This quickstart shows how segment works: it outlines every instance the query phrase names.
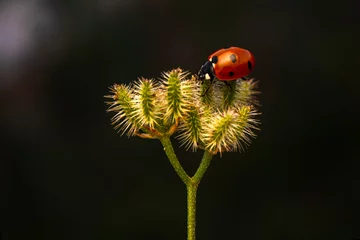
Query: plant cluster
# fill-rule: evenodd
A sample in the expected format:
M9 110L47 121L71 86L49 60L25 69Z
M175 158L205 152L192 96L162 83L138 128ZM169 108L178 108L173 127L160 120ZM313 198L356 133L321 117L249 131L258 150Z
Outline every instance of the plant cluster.
M141 78L129 85L116 84L111 87L111 95L105 97L110 98L108 111L116 113L111 121L122 134L126 133L130 136L138 136L144 138L160 139L178 133L177 137L182 145L193 150L202 149L213 154L239 150L250 143L250 138L255 136L253 130L257 129L258 121L255 117L259 114L256 109L258 103L254 95L258 93L255 89L257 83L252 80L238 80L225 84L220 81L216 81L212 84L206 81L202 82L180 69L175 69L169 72L163 73L162 78L158 80Z

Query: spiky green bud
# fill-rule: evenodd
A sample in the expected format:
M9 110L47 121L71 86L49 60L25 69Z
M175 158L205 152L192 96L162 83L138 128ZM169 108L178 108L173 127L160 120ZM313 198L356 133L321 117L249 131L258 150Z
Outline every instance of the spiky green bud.
M236 98L237 87L237 82L235 81L229 81L225 84L217 83L222 85L219 86L220 91L219 91L218 95L222 97L221 100L222 107L223 109L227 109L232 106L233 106L237 99Z
M196 81L186 80L188 73L184 72L180 69L176 69L169 72L163 73L162 85L164 96L163 94L164 99L165 109L164 118L172 123L178 119L183 118L193 101L196 97L198 85Z
M142 124L136 116L136 109L132 100L133 99L132 92L131 88L128 86L115 84L109 89L113 95L105 96L113 100L113 102L107 102L110 106L107 112L116 112L115 116L111 120L113 125L115 125L115 129L119 129L119 131L123 134L127 132L128 136L133 135L142 127Z
M238 80L226 82L222 81L217 81L215 84L215 93L214 93L217 97L216 101L219 108L228 109L226 108L233 107L239 105L247 105L251 104L258 105L258 101L254 96L260 93L255 90L257 83L254 79L246 80L238 79Z
M236 128L236 116L234 110L228 110L223 112L218 111L213 113L212 121L205 125L204 128L203 138L206 145L206 149L213 153L222 152L226 150L231 151L236 140L235 134L234 132Z
M205 144L205 148L211 152L215 153L219 152L221 153L225 151L235 151L242 148L241 142L250 142L249 136L253 137L255 136L251 130L256 122L252 117L255 113L251 111L249 106L243 106L238 109L236 108L230 108L226 110L214 112L213 115L212 121L209 121L204 127L203 137L203 141Z
M236 147L234 147L234 150L240 149L239 150L243 149L243 147L242 143L246 144L244 145L248 145L252 142L250 138L254 138L256 136L254 132L253 133L253 129L259 130L258 125L259 125L259 121L254 117L260 114L251 106L246 106L242 105L244 106L239 106L235 107L238 116L236 120L238 124L237 125L236 133L237 141Z
M141 78L134 84L134 90L133 103L135 111L133 112L134 116L141 125L147 125L151 128L154 128L154 125L157 124L157 120L159 113L157 98L158 87L155 84L153 80Z
M253 80L255 79L252 79L248 80L237 80L236 84L235 103L235 104L240 105L246 105L250 104L259 105L259 104L258 100L254 97L261 92L255 90L257 86L257 82Z
M196 150L201 144L201 139L202 123L201 121L203 112L199 110L201 109L195 105L194 105L192 106L191 106L186 116L182 119L181 124L179 128L180 134L178 137L181 142L181 146L183 146L184 145L188 150L190 147L194 150Z

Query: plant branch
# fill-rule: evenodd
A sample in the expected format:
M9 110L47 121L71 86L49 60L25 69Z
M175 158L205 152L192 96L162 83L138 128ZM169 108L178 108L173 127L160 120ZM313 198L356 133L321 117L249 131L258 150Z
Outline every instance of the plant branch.
M187 186L190 184L191 180L190 178L185 171L178 160L173 148L169 137L165 136L163 137L161 137L160 140L164 148L164 150L172 165L174 169L186 186Z
M191 178L193 182L197 185L201 182L200 181L205 173L210 164L213 157L213 154L208 151L205 150L204 153L202 160L196 172L192 178Z

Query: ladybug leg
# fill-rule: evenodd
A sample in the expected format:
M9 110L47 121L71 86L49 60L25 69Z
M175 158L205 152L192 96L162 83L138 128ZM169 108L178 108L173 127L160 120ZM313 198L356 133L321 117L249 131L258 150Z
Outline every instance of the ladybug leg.
M224 81L227 86L230 87L231 92L233 89L232 85L227 81Z
M251 78L248 76L244 76L246 77L241 77L242 80L249 80Z
M204 97L205 96L212 85L213 83L213 78L212 80L211 78L210 83L205 91L201 96L202 97Z

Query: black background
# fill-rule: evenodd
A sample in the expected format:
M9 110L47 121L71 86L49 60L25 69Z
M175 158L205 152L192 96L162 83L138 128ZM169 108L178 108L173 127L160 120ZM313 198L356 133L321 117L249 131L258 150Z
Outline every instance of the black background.
M1 232L3 239L186 239L186 189L169 163L159 141L122 137L110 125L111 114L107 114L103 96L108 94L108 87L114 83L128 83L138 77L158 78L161 72L179 67L195 73L212 52L226 46L238 46L251 50L257 59L252 76L260 81L261 130L251 146L244 153L228 153L215 157L199 188L198 197L197 237L203 239L359 239L359 226L352 219L358 199L357 193L355 160L359 160L359 141L357 116L359 105L359 1L313 1L309 0L295 1L229 1L149 0L29 1L13 0L0 2L0 58L1 140L0 176ZM185 169L191 174L197 169L202 152L193 153L177 147L178 154Z

